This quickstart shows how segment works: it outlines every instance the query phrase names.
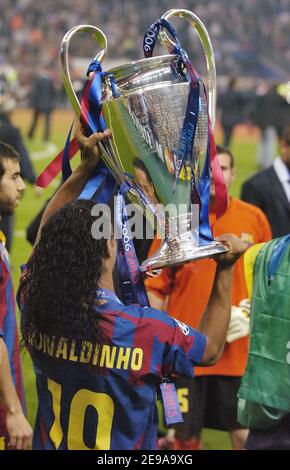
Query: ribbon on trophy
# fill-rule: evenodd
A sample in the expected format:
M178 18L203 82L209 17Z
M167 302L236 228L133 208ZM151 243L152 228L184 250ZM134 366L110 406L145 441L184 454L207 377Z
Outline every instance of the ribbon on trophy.
M124 302L127 305L137 302L144 307L148 307L149 303L145 288L143 284L142 277L134 246L132 241L130 229L128 221L124 196L131 188L128 184L123 184L120 189L117 195L117 207L116 220L118 224L121 235L118 246L117 262L121 288ZM81 120L86 130L88 135L98 131L103 131L106 127L101 108L101 91L102 77L109 76L113 92L117 97L117 92L112 76L106 72L102 72L101 64L95 60L90 65L87 72L88 79L84 87L81 102ZM100 161L96 168L92 173L78 199L91 199L98 203L108 203L116 191L116 182L108 168ZM37 183L41 186L47 186L52 179L62 170L63 182L67 179L72 172L69 161L77 151L78 147L75 139L70 141L72 125L66 141L65 147L42 173L38 178ZM141 194L138 188L135 188ZM145 203L149 203L146 199Z
M103 77L109 75L107 72L102 72L101 64L97 61L93 61L90 65L87 72L88 79L85 84L82 95L81 102L81 121L84 125L87 131L88 135L98 131L103 131L106 126L101 111L101 81ZM40 174L37 179L37 185L46 188L50 183L59 173L61 169L64 182L69 177L72 171L69 162L79 149L75 137L70 141L73 125L72 125L67 137L65 147L59 153ZM103 165L100 161L99 165Z
M177 154L177 162L175 172L174 190L180 173L186 162L189 162L193 169L193 145L198 119L200 97L199 94L201 85L207 101L206 90L204 84L190 61L186 52L181 46L177 33L173 25L162 17L150 26L144 37L143 44L143 50L146 58L151 57L161 28L165 28L175 40L175 45L169 47L170 54L178 54L188 73L190 85L186 113L181 132ZM212 170L214 180L216 199L216 218L221 217L226 210L227 206L227 192L222 172L216 154L216 150L214 138L209 116L208 114L208 140L206 156L201 176L197 186L194 175L194 171L192 171L192 203L197 203L200 207L200 220L199 233L200 245L204 244L213 239L209 222L210 175L210 167Z
M126 306L136 302L144 307L148 307L149 303L131 235L130 227L128 221L124 196L132 187L127 183L123 183L119 189L116 198L117 203L115 209L116 220L120 234L120 238L118 242L117 258L117 262L120 285L123 299ZM118 96L113 77L107 73L102 71L99 61L93 61L89 67L87 75L93 74L88 81L81 102L81 119L89 133L105 130L106 126L101 109L101 91L102 79L105 75L109 77L114 95ZM111 173L103 163L99 163L96 169L89 179L79 198L92 199L99 203L103 202L107 204L116 192L116 183ZM100 192L101 185L103 186Z
M65 153L67 153L66 159L70 159L78 152L79 148L77 142L75 138L69 142L70 132L65 146L57 155L48 165L41 173L37 178L36 185L45 188L54 180L54 178L58 175L62 169L66 164L63 164L63 158Z
M102 71L100 63L95 60L90 65L87 72L88 79L85 85L83 94L81 100L81 120L86 130L88 135L105 130L106 126L102 113L101 104L101 90L102 78L108 75L108 73ZM111 173L103 162L101 160L92 173L78 199L92 199L98 203L108 203L116 189L116 182ZM64 153L64 158L67 156Z
M128 218L124 196L133 186L126 182L124 182L121 186L116 197L115 215L119 231L118 238L120 238L117 253L117 262L119 279L125 305L129 305L134 303L134 299L137 299L139 305L143 307L149 307L149 301L144 286L139 264L132 239L130 225L128 221Z
M87 72L88 79L84 87L84 88L81 100L81 115L80 119L84 126L88 135L96 132L100 132L104 131L106 127L104 119L102 115L101 100L101 86L103 77L108 76L108 72L102 72L101 64L95 59L90 65ZM62 170L63 180L65 181L70 175L72 173L69 161L70 136L72 128L71 128L66 143L63 155ZM97 166L98 172L104 177L110 174L107 170L107 167L100 161ZM94 179L96 179L96 191L100 184L97 174ZM91 182L89 186L93 186Z
M187 164L191 165L191 203L197 203L200 208L200 224L199 233L200 245L205 245L213 239L209 223L209 204L210 168L212 168L216 192L216 217L220 217L226 209L227 201L226 191L221 170L218 163L212 129L208 118L208 140L206 156L200 179L196 184L193 168L193 148L199 113L202 86L205 92L204 85L188 58L187 54L182 48L174 27L167 21L159 18L148 30L144 37L143 47L145 56L151 57L160 29L165 27L176 41L175 45L170 48L169 53L178 55L186 73L186 78L190 84L185 117L180 135L176 156L176 162L174 170L174 192L182 170L186 171ZM140 269L132 240L124 196L133 188L148 206L149 201L138 187L129 181L123 184L117 189L117 184L111 172L101 160L91 175L79 198L86 199L92 199L97 202L108 203L117 192L117 215L116 220L119 225L121 236L118 246L118 253L117 260L124 300L127 305L136 301L143 306L148 306L148 299L144 288ZM105 76L110 82L113 96L118 97L118 91L114 81L114 76L107 72L103 72L99 61L95 60L90 64L87 74L88 79L85 85L81 101L81 120L88 136L97 131L103 131L106 127L102 111L102 82ZM78 147L75 138L70 142L71 128L64 148L42 173L38 178L37 184L46 187L62 168L64 182L71 174L70 160L77 151Z

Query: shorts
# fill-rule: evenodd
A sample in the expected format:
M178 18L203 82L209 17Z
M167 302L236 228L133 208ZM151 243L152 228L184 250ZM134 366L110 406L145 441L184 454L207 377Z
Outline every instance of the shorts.
M222 376L199 376L194 379L182 378L176 378L175 383L184 423L175 425L177 439L186 440L194 436L199 437L203 428L209 428L224 431L231 431L245 428L237 422L237 395L240 385L241 377Z

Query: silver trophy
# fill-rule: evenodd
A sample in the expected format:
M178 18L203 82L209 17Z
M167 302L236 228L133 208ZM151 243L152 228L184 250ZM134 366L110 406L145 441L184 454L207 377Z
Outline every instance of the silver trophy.
M113 75L117 94L113 91L109 76L103 80L101 105L106 126L112 130L112 138L99 146L103 160L119 183L133 180L139 191L132 188L128 194L131 200L144 208L146 217L152 220L154 208L158 207L157 224L165 220L165 229L164 240L156 253L141 264L142 271L176 265L226 252L228 248L216 241L212 241L205 245L199 245L198 224L194 220L191 201L191 175L193 170L196 183L198 183L207 148L208 132L208 115L206 98L200 85L200 102L197 126L193 147L194 164L183 167L176 182L174 171L179 139L186 111L189 89L189 81L180 69L180 56L171 54L141 60L110 69L108 72ZM196 31L201 41L206 58L208 76L207 83L209 103L209 114L213 127L215 123L216 93L216 75L213 48L207 31L201 20L190 11L173 9L167 12L161 17L167 20L174 16L179 16L188 21ZM73 36L81 32L87 32L97 41L101 49L95 58L102 63L107 51L107 40L102 31L93 26L81 25L73 28L66 34L62 42L61 53L62 76L67 94L77 115L80 116L80 105L73 88L69 72L68 51L70 42ZM160 43L168 49L173 43L165 31L160 31L158 38ZM144 199L139 197L140 189L151 203L144 207ZM162 205L169 209L162 215ZM148 182L142 180L142 171ZM179 211L172 209L178 207Z

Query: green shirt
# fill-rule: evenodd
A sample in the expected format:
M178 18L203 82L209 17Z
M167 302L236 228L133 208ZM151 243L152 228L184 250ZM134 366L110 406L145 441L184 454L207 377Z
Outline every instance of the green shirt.
M243 377L238 395L239 399L238 406L238 419L241 424L252 429L264 429L272 426L290 411L290 237L284 237L272 241L263 246L257 256L254 268L254 280L251 313L251 335L249 356L245 373ZM269 266L281 242L285 244L283 255L270 282L269 280Z

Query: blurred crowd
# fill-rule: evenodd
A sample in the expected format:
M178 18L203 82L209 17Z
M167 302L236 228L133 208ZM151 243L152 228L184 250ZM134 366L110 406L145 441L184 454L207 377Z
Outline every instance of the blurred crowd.
M214 46L218 75L234 74L272 78L270 65L278 65L280 70L289 71L290 55L290 38L288 31L290 17L289 0L233 0L229 3L225 0L209 0L205 3L193 0L183 0L181 5L171 0L147 0L145 9L144 2L136 0L117 1L109 0L105 2L94 0L51 0L44 2L37 2L33 0L1 0L0 34L0 68L11 66L10 79L15 81L18 76L23 91L40 66L49 66L53 80L60 86L58 55L62 37L72 27L78 24L92 24L100 27L109 39L109 58L118 58L137 59L142 57L142 37L147 27L168 9L179 7L190 9L202 19L208 30ZM73 44L72 53L80 57L88 56L90 37ZM189 25L185 28L181 28L182 41L186 48L190 48L193 41L192 29ZM266 57L265 63L262 56Z

